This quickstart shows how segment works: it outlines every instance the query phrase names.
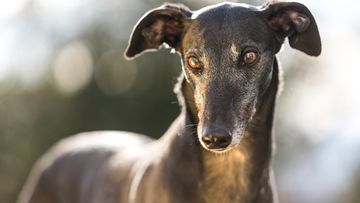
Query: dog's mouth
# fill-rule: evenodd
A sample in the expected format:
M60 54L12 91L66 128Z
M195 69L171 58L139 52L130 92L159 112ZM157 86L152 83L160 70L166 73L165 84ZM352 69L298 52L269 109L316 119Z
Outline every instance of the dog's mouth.
M205 147L204 147L207 151L212 152L218 154L222 154L227 152L231 150L233 148L229 147L222 149L209 149Z

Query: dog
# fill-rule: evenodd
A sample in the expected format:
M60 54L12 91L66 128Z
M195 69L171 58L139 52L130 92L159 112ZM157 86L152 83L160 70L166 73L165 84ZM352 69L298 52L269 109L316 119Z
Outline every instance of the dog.
M287 37L291 47L312 56L318 56L321 52L321 41L314 17L303 4L292 2L271 2L259 7L236 3L224 2L193 11L182 5L176 4L165 4L146 13L135 26L125 53L126 58L131 59L147 51L154 51L165 45L179 54L182 64L182 72L175 89L182 111L160 140L153 140L142 135L127 132L107 131L83 133L62 140L47 152L36 164L19 197L18 203L219 203L269 203L278 202L271 167L271 159L273 152L273 139L272 130L275 105L280 78L277 55Z

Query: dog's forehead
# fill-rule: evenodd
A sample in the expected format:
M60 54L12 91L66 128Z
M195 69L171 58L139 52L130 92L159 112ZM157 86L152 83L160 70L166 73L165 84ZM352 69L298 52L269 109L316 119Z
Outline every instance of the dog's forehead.
M224 43L236 45L255 42L261 44L261 42L268 42L268 38L271 34L264 21L261 17L259 8L245 4L225 2L206 7L194 12L192 18L191 35L195 43L198 41L196 36L207 43L213 44Z
M256 23L259 19L257 14L259 10L257 7L251 6L246 4L234 3L225 2L225 3L216 4L211 6L205 7L197 11L196 10L192 16L192 19L198 21L203 27L214 26L222 26L222 28L226 28L226 26L230 26L236 24L236 22L240 26L244 25L248 22Z
M220 13L225 14L228 12L235 11L242 12L255 11L259 11L258 7L242 3L224 2L222 3L220 3L204 7L196 11L192 14L192 19L200 18L207 15L216 13Z

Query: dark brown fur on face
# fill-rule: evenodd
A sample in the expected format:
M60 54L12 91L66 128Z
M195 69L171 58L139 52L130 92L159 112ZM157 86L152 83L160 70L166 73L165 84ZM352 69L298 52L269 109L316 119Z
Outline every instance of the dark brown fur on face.
M97 132L85 133L62 140L39 160L33 170L19 197L18 203L202 203L266 203L277 202L271 167L272 147L273 143L272 130L275 103L279 82L279 68L276 56L285 38L289 38L291 46L310 55L319 55L321 50L320 39L314 18L306 7L297 3L273 3L260 8L229 3L222 3L193 12L181 5L173 4L166 4L150 11L138 22L133 31L126 54L129 59L145 51L159 48L164 42L177 51L181 56L183 72L175 89L182 108L181 113L161 139L154 141L144 136L127 132ZM202 136L204 131L218 135L225 132L232 138L232 144L222 147L222 152L210 149L203 143ZM242 53L249 48L256 49L259 59L251 66L243 66L241 62ZM200 72L193 71L187 64L188 55L196 56L203 64Z

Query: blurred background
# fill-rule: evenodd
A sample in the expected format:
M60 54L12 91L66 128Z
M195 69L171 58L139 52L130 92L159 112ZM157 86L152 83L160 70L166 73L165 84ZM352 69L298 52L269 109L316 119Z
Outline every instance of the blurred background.
M59 139L81 131L104 130L125 130L139 132L158 138L166 129L179 112L178 103L172 90L180 71L179 57L165 49L155 53L148 53L133 61L126 61L122 56L133 26L146 11L162 4L161 0L60 0L2 0L0 8L0 203L14 203L18 193L27 176L34 161ZM274 163L280 197L283 203L358 203L360 198L360 93L358 89L360 85L360 68L356 60L359 54L360 40L360 20L359 3L355 0L336 1L332 0L298 0L310 8L317 21L323 44L323 54L318 58L309 57L286 46L279 56L283 65L285 85L281 96L278 101L275 127L277 142L277 151ZM194 10L219 1L214 0L180 1ZM259 6L263 1L254 1L244 1Z

